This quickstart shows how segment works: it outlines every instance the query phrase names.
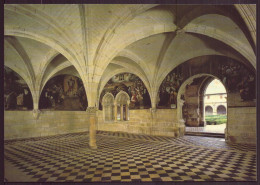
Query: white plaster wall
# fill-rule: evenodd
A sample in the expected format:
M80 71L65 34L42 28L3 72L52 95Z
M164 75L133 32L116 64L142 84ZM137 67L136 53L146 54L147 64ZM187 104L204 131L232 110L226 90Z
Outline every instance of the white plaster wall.
M41 112L40 116L39 116L38 120L34 119L32 111L4 111L4 139L10 139L25 138L46 136L53 135L69 133L81 132L88 131L89 127L89 122L87 114L85 111L47 111Z

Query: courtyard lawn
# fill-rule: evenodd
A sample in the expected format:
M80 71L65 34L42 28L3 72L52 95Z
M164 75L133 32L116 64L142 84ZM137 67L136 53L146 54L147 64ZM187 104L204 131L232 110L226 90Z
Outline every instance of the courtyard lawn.
M207 125L211 125L215 123L215 121L217 125L222 124L227 122L227 116L225 115L206 115L205 118Z

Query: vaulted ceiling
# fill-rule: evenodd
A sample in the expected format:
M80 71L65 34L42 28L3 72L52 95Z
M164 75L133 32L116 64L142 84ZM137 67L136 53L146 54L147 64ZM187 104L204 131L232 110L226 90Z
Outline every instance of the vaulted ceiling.
M21 75L28 84L33 94L34 99L37 103L41 91L48 80L53 77L60 74L71 74L80 77L83 81L88 97L94 98L92 106L106 83L113 75L123 72L132 72L141 78L152 96L155 96L161 82L170 71L180 64L192 58L213 55L225 56L246 64L252 68L256 68L256 56L255 52L256 42L256 5L152 5L148 4L130 5L49 5L45 5L4 5L4 30L5 38L4 42L5 56L4 64Z

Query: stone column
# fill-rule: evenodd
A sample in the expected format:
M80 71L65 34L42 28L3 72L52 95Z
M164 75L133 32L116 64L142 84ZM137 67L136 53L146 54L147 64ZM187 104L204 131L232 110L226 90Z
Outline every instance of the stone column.
M89 125L90 123L89 130L89 145L91 149L95 149L97 148L96 141L96 112L97 108L95 107L88 107L87 110L87 112L89 116Z
M120 108L120 120L123 121L123 105L121 103Z
M156 110L157 111L156 107L152 107L154 108L150 108L151 116L150 131L150 135L153 135L155 130L157 118Z

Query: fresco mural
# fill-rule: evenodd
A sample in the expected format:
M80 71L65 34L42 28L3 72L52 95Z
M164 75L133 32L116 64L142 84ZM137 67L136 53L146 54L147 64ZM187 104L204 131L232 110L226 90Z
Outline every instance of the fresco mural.
M33 108L33 101L31 93L28 86L21 76L20 76L15 72L9 68L8 67L4 67L4 106L5 110L32 110Z
M228 62L230 63L220 65L218 69L221 74L220 73L220 78L227 90L228 94L228 106L254 106L255 104L256 94L256 90L255 86L256 82L256 78L254 73L249 71L244 65L235 63L236 62Z
M160 87L159 92L158 108L176 108L177 106L177 96L178 90L180 86L183 81L182 66L181 66L177 68L169 74L166 77L163 81Z
M99 102L99 107L101 111L102 109L102 99L104 95L108 92L112 94L115 98L117 94L117 93L121 91L125 91L129 95L130 99L129 109L146 109L151 108L151 103L149 93L141 79L135 75L130 73L122 73L114 76L108 81L103 90L100 97Z
M74 111L79 110L85 111L88 105L88 104L86 95L82 80L79 78L74 76L68 75L59 75L49 80L42 91L40 99L39 106L40 109L59 110L70 110Z
M191 60L184 63L179 66L173 70L166 76L161 85L159 89L157 104L157 108L177 108L177 96L179 88L184 81L190 77L197 74L203 73L207 74L211 74L215 76L221 80L227 90L228 96L228 106L256 106L256 92L255 94L256 88L256 74L246 66L244 64L231 60L232 59L227 60L223 58L218 58L217 56L218 60L211 60L207 61L197 60Z

